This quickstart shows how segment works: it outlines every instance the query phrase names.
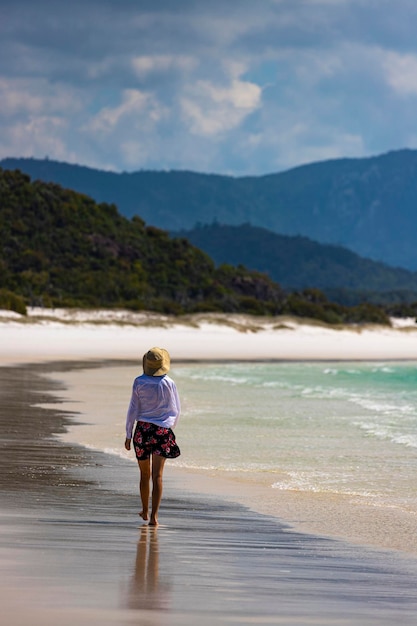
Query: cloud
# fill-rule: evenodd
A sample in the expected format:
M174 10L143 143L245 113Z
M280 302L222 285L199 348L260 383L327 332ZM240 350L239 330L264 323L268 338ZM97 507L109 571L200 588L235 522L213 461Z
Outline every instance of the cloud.
M0 126L3 156L42 155L117 170L145 168L181 168L242 174L260 174L314 160L345 156L364 156L416 143L417 44L415 36L417 4L410 0L333 0L236 0L232 2L192 0L119 0L74 0L70 3L47 0L0 0Z
M161 149L161 145L154 135L158 136L158 130L160 126L169 115L169 110L151 94L136 89L128 89L123 91L120 102L111 107L104 107L87 119L82 127L83 141L91 146L92 145L104 155L107 167L118 169L116 164L122 162L125 168L144 167L150 158L153 163L157 162L157 151Z
M10 127L4 130L0 150L0 154L1 158L6 158L15 151L19 156L26 157L30 157L36 154L41 158L52 155L57 159L66 160L70 162L78 162L78 155L68 150L68 146L65 140L65 135L68 128L66 122L62 118L50 116L46 117L39 116L23 122L19 121Z
M186 125L193 134L211 136L229 131L240 125L245 119L249 115L259 107L261 102L261 88L253 83L236 79L233 79L229 85L225 86L215 85L207 81L199 81L189 89L187 94L181 100L181 107Z
M16 79L0 78L0 99L1 103L0 112L0 118L7 119L11 119L20 115L24 115L32 117L38 115L42 116L54 114L60 116L74 115L81 109L82 105L80 98L80 92L65 85L53 85L44 79Z
M31 156L35 155L42 157L49 155L54 158L75 162L79 159L79 155L71 150L68 145L67 136L72 130L73 121L79 115L83 108L82 94L77 90L66 85L52 84L44 79L0 78L0 125L2 136L2 141L0 147L0 154L2 158L12 155L21 156Z
M403 54L396 52L388 52L385 57L383 65L387 73L387 82L397 93L403 96L417 95L417 54Z
M141 127L141 119L143 125L143 120L157 122L162 113L161 110L151 96L138 90L129 89L122 92L122 99L121 103L114 107L105 107L98 112L91 120L88 127L88 131L94 133L103 133L107 134L113 132L122 124L128 123L134 127Z
M164 74L178 71L183 72L190 72L197 66L197 60L191 56L183 55L176 56L170 55L157 55L153 56L149 55L143 55L132 58L132 65L135 72L140 78L145 78L152 74Z

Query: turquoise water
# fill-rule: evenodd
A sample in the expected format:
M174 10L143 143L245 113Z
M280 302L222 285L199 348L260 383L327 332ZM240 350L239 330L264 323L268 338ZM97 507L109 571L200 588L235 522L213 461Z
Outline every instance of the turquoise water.
M209 475L211 489L220 494L223 478L235 479L236 490L250 506L298 521L303 520L322 532L347 536L402 549L417 550L415 527L417 511L417 362L379 363L341 363L260 363L174 364L171 374L177 383L182 402L182 415L175 434L183 454L170 463L171 467ZM81 370L56 374L68 387L66 410L80 412L80 424L71 428L65 439L136 461L123 449L125 417L133 379L139 373L135 365Z
M184 452L181 461L185 466L224 470L231 472L263 472L269 474L273 488L358 495L382 499L389 497L390 501L407 507L416 505L417 433L417 364L413 363L285 364L241 364L185 366L176 368L173 374L181 391L184 410L178 433Z

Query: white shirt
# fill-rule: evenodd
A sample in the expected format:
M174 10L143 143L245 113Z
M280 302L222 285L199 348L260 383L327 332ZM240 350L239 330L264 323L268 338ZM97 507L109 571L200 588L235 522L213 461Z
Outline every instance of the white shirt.
M165 428L173 428L177 424L180 413L180 402L179 397L175 383L168 375L160 376L150 376L143 374L135 379L133 385L132 394L126 419L126 435L127 439L132 439L133 428L135 421L143 421L150 422Z

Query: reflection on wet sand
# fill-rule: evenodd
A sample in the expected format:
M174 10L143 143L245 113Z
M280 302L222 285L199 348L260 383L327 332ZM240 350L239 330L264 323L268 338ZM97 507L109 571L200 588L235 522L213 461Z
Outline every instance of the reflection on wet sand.
M168 594L169 588L169 584L160 582L159 571L159 555L158 534L157 527L143 526L140 531L139 542L138 540L134 569L129 590L128 599L128 608L135 610L144 610L157 611L169 609L169 599Z

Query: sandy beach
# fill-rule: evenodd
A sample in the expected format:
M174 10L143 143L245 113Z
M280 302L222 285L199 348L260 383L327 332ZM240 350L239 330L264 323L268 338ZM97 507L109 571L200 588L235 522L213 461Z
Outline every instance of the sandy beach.
M1 364L12 364L47 360L137 359L144 345L164 345L176 360L351 360L392 360L417 358L417 325L414 319L394 320L393 327L369 326L333 327L311 321L285 317L267 318L242 315L202 314L177 318L151 313L133 313L126 311L101 311L30 309L27 318L8 312L0 312Z
M183 624L391 624L399 619L404 624L414 624L417 614L417 596L414 583L417 561L392 551L378 550L294 531L285 520L261 514L203 490L180 483L174 471L166 473L163 522L156 531L140 524L135 514L137 470L133 463L61 441L56 435L63 432L73 419L64 406L55 408L63 388L43 375L84 367L92 363L110 364L113 359L136 359L147 345L163 344L177 360L267 359L415 359L417 355L417 334L411 323L402 328L331 329L318 325L300 324L293 320L222 319L204 316L179 322L151 316L131 318L85 313L58 312L53 316L35 310L27 320L4 314L0 322L1 366L0 370L1 468L1 601L4 624Z

